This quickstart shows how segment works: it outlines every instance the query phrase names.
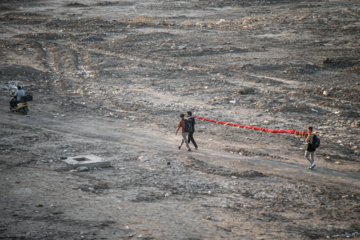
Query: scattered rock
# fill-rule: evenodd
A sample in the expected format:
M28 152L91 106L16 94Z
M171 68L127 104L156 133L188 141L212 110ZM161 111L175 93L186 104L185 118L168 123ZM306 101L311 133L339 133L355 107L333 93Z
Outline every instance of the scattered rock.
M323 93L324 96L329 96L330 94L331 93L327 90L324 90Z
M89 171L89 168L84 166L82 166L75 169L80 172Z
M87 37L82 39L81 41L92 42L104 41L105 40L101 37L93 35L91 35Z
M254 88L246 87L241 89L240 90L239 88L238 93L243 95L255 92L255 89Z
M333 61L327 57L323 59L322 62L323 64L330 63Z
M354 120L351 124L350 126L353 128L358 128L360 125L360 121L358 121Z
M150 158L149 158L145 156L140 156L138 159L139 161L144 162L150 161Z

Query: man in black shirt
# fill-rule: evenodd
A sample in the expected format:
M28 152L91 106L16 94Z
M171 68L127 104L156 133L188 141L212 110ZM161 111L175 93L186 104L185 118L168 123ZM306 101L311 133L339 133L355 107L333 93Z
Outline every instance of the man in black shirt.
M305 137L306 137L305 142L307 144L307 148L305 152L305 157L311 164L310 169L313 169L316 165L314 161L314 154L316 150L316 148L314 148L312 144L313 144L314 135L313 131L313 127L309 126L308 129L307 133Z
M188 134L188 141L189 143L192 142L195 148L196 151L198 149L198 147L193 137L193 134L195 130L194 125L195 127L195 119L192 115L192 112L190 111L187 112L187 116L188 120L192 123L192 129L193 131Z

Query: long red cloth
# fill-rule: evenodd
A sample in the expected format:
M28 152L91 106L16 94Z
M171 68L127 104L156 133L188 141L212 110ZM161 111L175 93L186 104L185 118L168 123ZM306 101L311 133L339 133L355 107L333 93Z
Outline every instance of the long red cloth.
M195 118L203 121L207 121L221 124L226 125L232 126L240 128L255 130L257 131L271 133L286 133L293 134L296 136L305 136L306 132L306 131L287 130L269 129L260 127L248 126L232 123L220 121L209 119L204 118L195 116L192 116Z

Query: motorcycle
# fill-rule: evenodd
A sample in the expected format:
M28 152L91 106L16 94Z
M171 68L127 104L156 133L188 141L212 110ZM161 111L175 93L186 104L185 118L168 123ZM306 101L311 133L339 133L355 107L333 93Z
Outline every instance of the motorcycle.
M16 101L16 97L11 100L10 103L10 111L13 112L19 112L25 115L29 112L28 103L28 101L32 101L33 99L31 95L25 95L27 96L22 96L21 101L19 102Z

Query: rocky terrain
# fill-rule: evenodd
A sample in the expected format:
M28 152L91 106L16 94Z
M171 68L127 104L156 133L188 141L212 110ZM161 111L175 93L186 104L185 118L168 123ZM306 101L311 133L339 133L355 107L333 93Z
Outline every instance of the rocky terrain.
M0 239L330 239L359 238L360 198L360 78L360 3L356 0L283 0L253 1L249 0L133 1L66 1L0 0L0 99L3 103L0 108ZM308 170L309 162L303 157L305 149L303 139L289 134L269 134L197 120L195 138L200 148L191 152L176 149L182 139L175 132L180 114L190 110L199 117L273 129L304 130L311 124L322 141L316 153L316 169ZM112 166L107 168L74 169L59 158L93 154L110 161ZM17 85L21 85L35 99L29 104L30 112L27 116L9 111L8 103Z

